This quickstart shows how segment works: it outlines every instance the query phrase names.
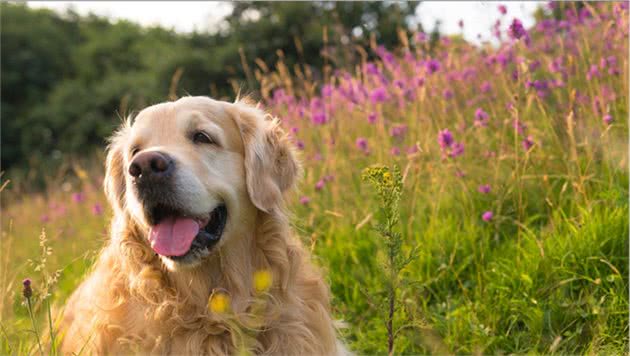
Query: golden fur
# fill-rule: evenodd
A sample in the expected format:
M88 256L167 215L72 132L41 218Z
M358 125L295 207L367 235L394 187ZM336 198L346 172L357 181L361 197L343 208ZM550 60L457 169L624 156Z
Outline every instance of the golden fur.
M345 353L344 347L337 340L330 312L330 293L318 270L310 262L310 255L292 235L283 206L283 194L293 186L300 172L292 147L276 121L246 102L226 103L202 97L187 97L174 102L160 104L143 110L133 125L128 120L113 137L108 151L105 191L114 212L111 228L111 237L101 253L91 273L75 292L67 304L62 325L64 353L77 352L83 348L94 354L147 353L170 354L233 354L245 350L256 354L323 355ZM190 172L203 183L204 193L221 195L231 208L228 224L220 243L207 258L191 268L179 268L154 253L147 240L147 225L137 210L139 205L128 188L129 147L139 139L147 150L156 146L176 156ZM192 119L216 126L221 142L221 151L201 152L178 133L181 122ZM230 298L230 310L223 314L208 310L208 299L214 291L224 291ZM273 284L264 295L254 290L253 273L262 270L271 271Z

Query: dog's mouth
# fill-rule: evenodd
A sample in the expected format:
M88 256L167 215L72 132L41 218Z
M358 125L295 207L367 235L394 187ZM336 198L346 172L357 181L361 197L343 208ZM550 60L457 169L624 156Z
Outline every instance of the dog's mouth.
M207 255L212 247L216 245L220 240L227 221L227 210L225 205L221 204L205 216L191 216L171 207L163 206L156 206L150 210L149 219L151 227L149 235L149 239L152 249L158 254L179 262L183 262Z

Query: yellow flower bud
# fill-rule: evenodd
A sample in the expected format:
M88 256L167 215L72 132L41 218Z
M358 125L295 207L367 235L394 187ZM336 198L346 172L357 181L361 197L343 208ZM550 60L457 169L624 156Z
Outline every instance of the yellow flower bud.
M261 293L265 292L271 287L273 279L271 272L269 270L263 269L264 270L259 270L254 273L254 279L253 277L255 292Z
M221 291L214 291L209 298L208 303L208 310L215 313L224 313L230 310L230 297L225 293Z

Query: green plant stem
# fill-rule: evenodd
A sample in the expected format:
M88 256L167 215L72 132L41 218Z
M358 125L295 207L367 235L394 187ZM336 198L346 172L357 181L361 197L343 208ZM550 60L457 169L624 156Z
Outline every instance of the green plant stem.
M55 345L55 336L53 326L52 315L51 313L50 300L48 297L47 302L47 308L49 325L49 329L51 341L51 352L54 356L56 354Z
M38 345L39 350L41 355L44 355L40 337L38 332L37 331L36 324L32 310L31 299L27 297L26 299L27 301L27 307L32 324L34 333L35 333Z

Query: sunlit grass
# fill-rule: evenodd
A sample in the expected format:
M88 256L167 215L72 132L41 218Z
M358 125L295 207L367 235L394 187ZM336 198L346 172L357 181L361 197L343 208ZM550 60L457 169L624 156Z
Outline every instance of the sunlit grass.
M411 34L405 51L392 56L383 51L374 66L388 83L379 82L379 75L367 73L368 63L318 82L300 81L283 69L271 75L257 74L263 85L264 107L279 116L299 147L306 170L299 192L289 197L296 230L326 272L334 297L334 314L349 326L341 331L351 349L359 353L387 353L386 307L382 293L389 278L381 266L389 258L371 227L380 208L368 185L361 182L361 169L376 163L401 166L404 184L400 204L400 229L404 256L411 246L419 246L415 258L400 272L399 309L393 324L398 326L395 353L626 353L628 345L628 40L628 12L617 3L587 6L591 15L568 20L569 29L558 31L529 30L531 44L510 40L498 49L477 49L458 42L442 43L433 54ZM101 171L77 173L78 180L51 182L46 194L22 196L3 207L0 286L3 294L0 306L3 333L0 353L38 352L22 293L22 278L31 277L36 298L50 284L54 315L80 281L106 237L109 215L100 186ZM367 92L353 103L339 89L362 86ZM46 323L45 304L33 305L42 331ZM39 237L44 228L53 254L42 254ZM263 274L256 281L262 291L268 282ZM49 283L57 269L62 271L57 282ZM208 305L225 311L225 302ZM451 143L442 135L447 128L452 136ZM463 153L456 153L456 143L464 145ZM45 256L45 267L35 270Z

